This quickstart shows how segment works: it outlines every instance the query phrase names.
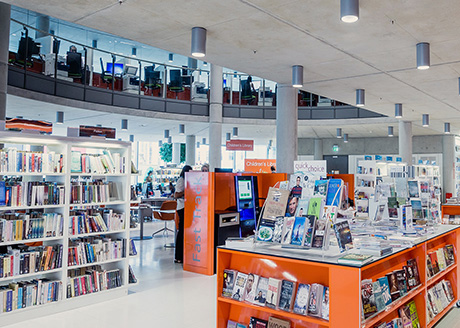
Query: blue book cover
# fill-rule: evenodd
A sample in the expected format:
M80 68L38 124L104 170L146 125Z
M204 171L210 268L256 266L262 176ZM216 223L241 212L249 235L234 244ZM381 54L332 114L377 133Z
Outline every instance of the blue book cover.
M316 180L315 183L314 192L313 196L326 196L327 194L328 180Z
M18 289L18 294L17 309L21 309L22 308L23 300L23 289L24 288L20 287Z
M6 204L6 192L5 181L0 181L0 206L5 206Z
M388 306L392 302L389 285L388 280L389 279L385 276L377 279L380 284L381 288L381 293L386 306Z
M293 229L291 237L291 244L301 246L303 243L305 232L306 218L304 217L296 217L294 223Z
M6 312L10 312L12 311L13 297L13 290L10 289L6 291Z
M330 206L330 205L339 207L340 209L339 205L341 200L341 193L342 195L341 189L343 182L341 179L330 179L328 184L326 200L326 206Z
M307 309L309 297L310 285L308 284L304 284L300 283L297 290L296 297L294 305L293 312L297 314L306 315L307 313Z

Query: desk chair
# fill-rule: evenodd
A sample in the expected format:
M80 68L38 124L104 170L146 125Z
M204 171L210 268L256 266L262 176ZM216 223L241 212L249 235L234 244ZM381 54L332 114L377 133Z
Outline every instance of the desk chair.
M161 206L159 210L155 211L153 211L153 215L155 219L159 220L164 221L165 225L164 228L161 229L157 231L152 234L152 237L157 234L163 231L163 235L167 236L167 232L170 231L174 233L176 231L170 230L167 226L168 221L174 221L176 217L176 211L177 203L174 199L170 201L164 201Z
M184 91L182 78L180 69L176 69L178 70L171 70L169 71L170 75L170 79L169 88L171 91L178 92L182 92Z
M156 89L161 88L160 79L160 71L154 71L155 66L151 65L153 66L148 66L144 67L144 76L145 80L144 85L147 88L152 89Z
M104 70L104 66L102 58L100 58L101 72L101 78L103 82L108 84L112 84L112 78L113 80L112 72Z
M82 57L81 53L73 52L67 52L66 64L68 67L68 77L75 78L81 78L82 76Z

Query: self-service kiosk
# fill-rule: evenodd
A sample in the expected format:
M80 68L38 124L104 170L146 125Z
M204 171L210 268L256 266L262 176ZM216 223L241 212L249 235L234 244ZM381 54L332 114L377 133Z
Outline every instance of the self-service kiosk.
M257 224L258 198L257 177L253 176L235 176L235 181L236 203L237 211L240 216L240 233L241 237L246 237L253 234Z

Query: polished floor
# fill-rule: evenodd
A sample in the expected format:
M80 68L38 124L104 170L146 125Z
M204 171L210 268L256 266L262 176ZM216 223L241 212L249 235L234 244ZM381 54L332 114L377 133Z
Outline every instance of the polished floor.
M210 277L184 272L181 265L173 263L174 253L174 248L164 248L163 244L173 242L171 232L168 238L161 236L135 243L141 256L131 260L132 267L140 283L131 288L128 296L80 308L26 321L5 327L12 328L73 328L90 327L107 328L120 327L129 328L149 326L174 328L178 327L201 328L215 328L216 308L216 276ZM460 309L454 307L436 328L460 328ZM162 226L162 223L147 223L145 235L149 235Z

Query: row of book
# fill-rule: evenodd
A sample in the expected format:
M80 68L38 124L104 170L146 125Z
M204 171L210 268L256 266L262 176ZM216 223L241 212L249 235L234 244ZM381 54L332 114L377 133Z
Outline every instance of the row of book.
M59 205L64 204L65 200L64 186L55 182L39 181L19 182L15 182L11 184L6 184L5 181L0 181L0 206L31 206L54 205Z
M92 237L90 238L82 238L70 241L70 246L68 250L68 265L70 266L101 262L126 257L126 239L112 240L109 238Z
M432 252L429 252L427 258L427 274L429 278L444 270L451 265L455 263L455 253L454 248L452 244L448 244Z
M288 328L292 327L290 321L271 316L266 320L255 317L251 317L250 320L249 324L249 328ZM227 323L227 328L247 328L247 326L246 325L232 320L228 320Z
M71 181L71 204L81 204L96 203L113 201L119 199L118 195L117 184L111 181L106 181L99 179L84 181Z
M63 235L63 216L58 213L36 213L33 212L28 214L16 213L11 213L5 214L0 217L0 242L16 241L41 238L45 238L58 237Z
M0 287L0 313L9 312L19 309L28 308L34 306L41 305L62 300L63 297L62 282L58 280L37 279L37 280L11 283L7 286Z
M361 292L364 320L379 312L384 310L388 305L407 294L411 290L418 287L421 283L418 267L415 259L409 259L406 264L402 269L391 272L373 282L372 279L365 279L361 281Z
M375 328L421 328L420 322L417 311L416 305L414 301L409 302L409 303L402 306L398 309L399 317L391 320L390 322L382 322L375 326Z
M49 152L44 153L42 152L22 151L15 148L0 149L0 173L6 172L10 173L14 172L21 173L64 173L64 154L61 153Z
M98 266L97 266L83 270L70 270L67 285L67 297L71 298L106 290L122 286L122 281L120 269L109 270L107 271Z
M6 254L0 254L0 278L8 277L37 272L52 270L62 266L62 261L63 245L55 245L53 246L24 247L21 249L15 249L9 248L8 253Z
M235 270L225 269L223 276L224 278L222 296L231 298L238 301L242 301L261 306L266 306L272 308L303 315L308 315L329 320L329 288L325 286L315 283L311 284L297 283L293 281L262 277L256 274L239 272Z
M124 213L116 213L111 209L107 209L103 211L85 210L87 211L74 211L69 218L69 235L75 235L87 233L101 232L114 231L121 230L125 228L125 217Z
M112 174L125 173L126 161L126 157L122 157L119 153L112 153L108 150L103 150L103 154L83 154L78 151L71 151L71 172L78 173Z
M452 215L444 214L443 218L442 219L442 224L459 225L460 225L460 215Z
M428 317L431 321L437 314L441 313L444 309L448 307L451 302L455 299L454 293L450 281L448 280L442 280L431 288L427 290L427 301Z

